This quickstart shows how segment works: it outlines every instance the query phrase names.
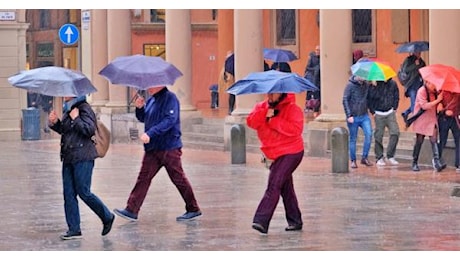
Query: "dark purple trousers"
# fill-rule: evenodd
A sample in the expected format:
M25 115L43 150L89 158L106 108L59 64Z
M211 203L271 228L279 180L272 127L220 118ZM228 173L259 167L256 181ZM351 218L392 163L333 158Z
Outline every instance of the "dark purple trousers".
M302 161L304 155L304 151L300 152L301 153L284 155L275 160L270 167L270 171L268 180L268 184L263 197L259 204L252 222L260 224L268 230L269 226L271 220L279 200L280 196L282 197L285 210L286 219L289 225L301 225L303 224L299 207L293 184L293 173Z
M156 151L146 152L144 155L140 171L135 185L129 197L126 208L131 212L137 215L143 203L150 186L152 180L161 168L164 166L172 182L178 190L186 205L185 208L187 212L192 212L199 211L200 209L195 198L192 187L183 170L181 160L182 151L179 147L179 149L164 151Z

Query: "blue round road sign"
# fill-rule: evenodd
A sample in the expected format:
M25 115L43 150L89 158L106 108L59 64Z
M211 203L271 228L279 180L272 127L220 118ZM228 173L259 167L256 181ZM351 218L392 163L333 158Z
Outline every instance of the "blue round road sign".
M72 45L76 43L78 41L79 37L79 31L77 27L75 25L71 24L66 24L62 26L59 31L59 37L62 43L66 44L67 45Z

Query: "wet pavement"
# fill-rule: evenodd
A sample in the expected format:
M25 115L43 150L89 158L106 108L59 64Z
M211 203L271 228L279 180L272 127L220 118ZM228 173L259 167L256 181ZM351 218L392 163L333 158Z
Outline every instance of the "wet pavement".
M261 164L259 154L247 154L247 164L232 165L230 152L183 149L183 166L192 184L203 214L199 219L188 222L176 222L175 218L185 212L184 203L163 168L153 180L148 194L139 214L139 221L135 223L116 217L112 231L105 237L101 237L102 224L95 214L80 200L82 240L61 241L59 235L66 231L62 197L61 164L58 157L59 149L58 139L33 141L0 142L0 195L2 203L2 212L0 226L0 250L5 251L101 251L105 250L128 251L136 250L157 251L251 251L256 250L311 251L384 251L418 250L429 251L459 250L460 246L460 198L451 196L452 189L460 182L460 175L450 168L440 173L433 172L431 167L425 166L420 173L413 173L408 164L379 168L360 165L358 169L338 174L331 173L331 161L327 158L305 158L294 176L294 183L303 217L304 226L301 232L286 232L283 206L280 200L266 236L251 229L252 217L265 188L268 170ZM93 192L103 200L110 209L123 208L137 177L143 152L140 143L126 144L112 144L107 156L101 159L97 159L93 176Z

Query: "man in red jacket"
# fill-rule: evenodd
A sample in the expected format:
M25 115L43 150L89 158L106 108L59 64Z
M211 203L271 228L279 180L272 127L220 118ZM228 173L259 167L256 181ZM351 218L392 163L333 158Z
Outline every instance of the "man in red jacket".
M254 108L248 116L247 121L248 127L255 129L261 144L261 149L267 161L271 161L268 183L264 196L260 202L253 219L253 223L252 228L264 234L268 232L269 225L276 207L281 196L283 200L288 226L284 230L291 231L301 230L303 224L297 198L293 184L293 173L302 161L304 154L304 142L302 137L304 122L304 117L301 108L295 104L295 98L294 94L281 93L269 93L266 100L256 104Z

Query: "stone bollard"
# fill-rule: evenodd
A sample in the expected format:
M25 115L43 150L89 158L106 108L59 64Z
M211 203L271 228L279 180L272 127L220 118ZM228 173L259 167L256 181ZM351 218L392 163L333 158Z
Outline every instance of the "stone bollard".
M337 127L332 130L331 135L331 141L332 163L332 173L349 173L349 137L348 130L343 127Z
M231 155L231 163L234 164L242 164L246 163L246 146L245 129L244 125L238 124L236 124L231 127L231 137L230 143Z

